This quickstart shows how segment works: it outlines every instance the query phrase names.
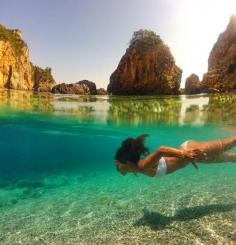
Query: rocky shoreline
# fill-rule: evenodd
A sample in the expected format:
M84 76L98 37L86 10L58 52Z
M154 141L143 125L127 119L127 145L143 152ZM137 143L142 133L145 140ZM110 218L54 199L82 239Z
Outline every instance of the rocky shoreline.
M151 95L170 94L174 95L183 94L214 93L224 93L236 91L236 17L234 14L230 19L228 26L224 32L220 34L210 53L208 61L208 70L204 75L201 82L198 76L193 73L185 80L185 89L180 89L180 85L182 74L182 70L177 66L169 48L157 34L152 31L142 29L133 33L130 44L120 61L116 70L111 74L109 83L106 91L103 87L98 89L93 81L84 80L74 83L63 83L57 84L52 75L51 68L47 67L44 69L34 65L30 62L28 45L22 40L22 33L17 29L10 30L0 24L0 88L26 90L31 90L41 92L48 92L64 94L93 95Z

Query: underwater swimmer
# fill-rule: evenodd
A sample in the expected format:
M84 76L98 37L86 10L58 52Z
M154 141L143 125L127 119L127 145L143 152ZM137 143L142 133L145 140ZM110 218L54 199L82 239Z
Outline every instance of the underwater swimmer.
M236 153L226 151L228 150L236 145L236 136L231 137L220 140L200 141L188 140L181 144L178 148L174 148L166 146L161 146L154 151L150 153L148 149L144 144L145 138L149 136L145 134L135 138L128 138L122 142L121 147L117 151L115 157L115 162L117 169L122 175L126 175L128 173L133 173L135 174L140 173L152 177L156 176L159 177L173 172L184 167L190 163L192 163L195 168L198 169L196 162L203 163L211 163L236 162Z

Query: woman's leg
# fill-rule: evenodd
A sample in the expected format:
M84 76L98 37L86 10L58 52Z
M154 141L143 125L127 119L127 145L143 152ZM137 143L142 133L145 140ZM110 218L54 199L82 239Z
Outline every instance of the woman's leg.
M231 148L235 146L236 146L236 136L231 136L233 137L224 138L226 139L220 140L222 141L222 145L223 151L229 150Z
M221 140L200 141L196 141L190 140L183 143L180 147L186 150L195 149L199 149L206 153L207 159L211 159L222 154L224 152L235 146L236 146L236 136L232 136ZM201 161L204 159L197 159L197 161Z
M208 163L223 163L225 162L236 163L236 153L230 152L224 152L218 155L213 156L205 161Z

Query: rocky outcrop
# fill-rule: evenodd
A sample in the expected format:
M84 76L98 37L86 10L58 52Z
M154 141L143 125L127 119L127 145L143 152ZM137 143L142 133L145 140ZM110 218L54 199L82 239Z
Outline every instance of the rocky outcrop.
M199 78L196 74L192 74L186 79L185 83L185 87L184 92L186 94L196 94L201 92L200 86L200 82Z
M100 88L98 89L97 90L97 95L107 95L108 94L106 90L104 88Z
M32 70L31 65L29 58L29 51L27 45L21 38L21 32L18 30L11 30L6 28L2 25L0 25L0 87L5 88L18 89L29 90L33 88L33 83L31 74Z
M46 91L50 91L52 87L56 84L52 76L50 68L43 69L39 67L32 65L29 58L29 51L26 43L22 39L22 35L20 31L16 29L11 30L6 28L2 25L0 25L0 88L18 89L25 90Z
M84 84L74 83L69 84L63 83L59 84L57 84L57 85L53 87L51 92L53 93L68 94L88 95L90 95L90 90L88 86Z
M59 84L53 87L52 89L52 93L70 94L88 95L96 95L97 93L96 84L93 82L87 80L83 80L76 83L72 83L68 84L66 83Z
M160 37L151 31L144 30L140 30L135 32L130 42L130 45L125 54L121 59L117 68L110 77L110 82L107 89L109 93L116 95L133 95L138 94L142 95L155 94L178 94L182 75L182 70L175 65L175 61L168 47L163 42Z
M52 88L56 85L56 83L51 73L51 68L48 68L48 67L44 69L41 68L36 66L33 66L32 69L32 76L34 83L33 89L36 91L41 92L50 92Z
M230 21L225 31L220 35L211 52L208 61L208 73L204 74L203 79L201 85L201 90L204 92L227 92L231 91L236 90L236 17L235 15L230 18Z
M92 95L96 95L97 93L96 84L93 82L86 80L81 80L83 81L79 81L78 84L83 85L85 85L89 88L91 96Z

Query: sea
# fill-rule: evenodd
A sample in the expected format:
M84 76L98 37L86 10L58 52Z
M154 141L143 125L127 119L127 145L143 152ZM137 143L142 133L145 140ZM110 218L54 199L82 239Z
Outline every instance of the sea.
M0 95L0 245L83 245L104 244L109 245L130 244L134 245L157 244L186 244L190 245L221 244L236 244L236 163L209 164L199 163L198 171L191 165L160 178L129 174L122 176L117 170L114 163L114 154L124 139L131 137L136 137L142 134L149 134L145 144L153 151L163 145L173 147L177 147L188 139L203 140L222 139L236 134L236 94L209 94L170 96L96 96L62 95L2 89Z

